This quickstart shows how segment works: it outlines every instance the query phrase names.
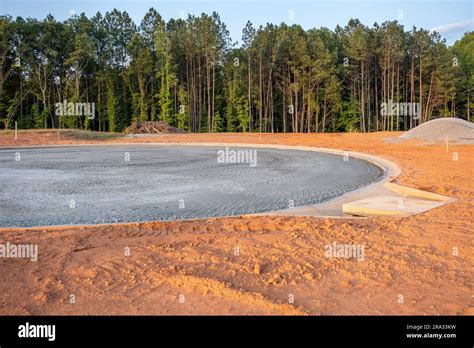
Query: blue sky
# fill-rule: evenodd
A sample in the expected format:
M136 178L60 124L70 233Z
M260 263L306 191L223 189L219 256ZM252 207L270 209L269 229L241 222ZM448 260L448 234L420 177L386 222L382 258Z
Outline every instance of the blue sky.
M104 13L114 8L127 11L138 25L149 7L154 7L167 20L172 17L178 17L189 13L198 15L203 12L209 13L217 11L228 28L234 41L241 41L241 31L248 19L256 26L263 25L268 22L276 24L283 22L301 24L305 29L324 26L333 29L337 24L344 26L350 18L358 18L366 25L370 26L375 22L381 23L388 20L398 20L409 30L413 25L427 29L436 28L451 45L466 32L474 30L473 0L389 0L385 1L381 0L277 0L0 0L0 13L15 16L43 18L50 13L58 20L63 20L70 16L71 11L78 13L84 12L90 17L98 11Z

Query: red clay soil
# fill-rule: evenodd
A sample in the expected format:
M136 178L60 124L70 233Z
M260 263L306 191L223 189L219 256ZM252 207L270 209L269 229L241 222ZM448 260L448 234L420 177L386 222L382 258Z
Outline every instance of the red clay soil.
M384 138L400 135L395 133L352 134L205 134L163 135L150 138L122 138L104 141L85 141L62 138L60 144L136 142L224 142L299 145L331 148L369 153L394 161L403 169L397 183L457 198L455 202L420 215L403 218L340 219L305 217L238 217L179 222L160 222L91 226L6 229L0 230L0 242L39 244L39 261L35 262L23 259L0 259L0 314L282 314L286 315L305 314L446 314L473 315L474 227L474 145L421 145L411 142L396 144L384 143ZM0 133L0 147L57 144L57 132L21 132L18 141L14 142L13 133ZM362 244L365 248L364 262L351 258L328 258L324 256L325 246L334 242L341 244Z

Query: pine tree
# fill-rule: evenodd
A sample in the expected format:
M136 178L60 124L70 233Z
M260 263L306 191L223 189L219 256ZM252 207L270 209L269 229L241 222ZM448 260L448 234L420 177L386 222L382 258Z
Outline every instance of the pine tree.
M109 80L107 84L107 93L106 91L107 98L107 118L109 126L109 132L113 132L117 131L117 113L118 115L117 108L117 101L114 90L113 83L113 82Z

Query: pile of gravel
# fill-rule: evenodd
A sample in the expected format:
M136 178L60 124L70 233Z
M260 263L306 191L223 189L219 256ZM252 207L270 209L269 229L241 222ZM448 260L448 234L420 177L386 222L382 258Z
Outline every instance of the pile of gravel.
M398 137L402 141L413 139L421 140L427 143L434 143L448 140L450 142L469 144L474 144L474 124L459 118L439 118L424 123L406 132Z

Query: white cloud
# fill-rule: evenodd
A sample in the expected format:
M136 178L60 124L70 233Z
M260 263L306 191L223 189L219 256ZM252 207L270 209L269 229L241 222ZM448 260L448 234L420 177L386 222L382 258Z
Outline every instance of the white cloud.
M435 32L435 31L441 34L447 34L465 29L466 29L472 26L474 21L472 19L464 21L447 24L445 24L438 26L434 27L429 31L431 32Z

